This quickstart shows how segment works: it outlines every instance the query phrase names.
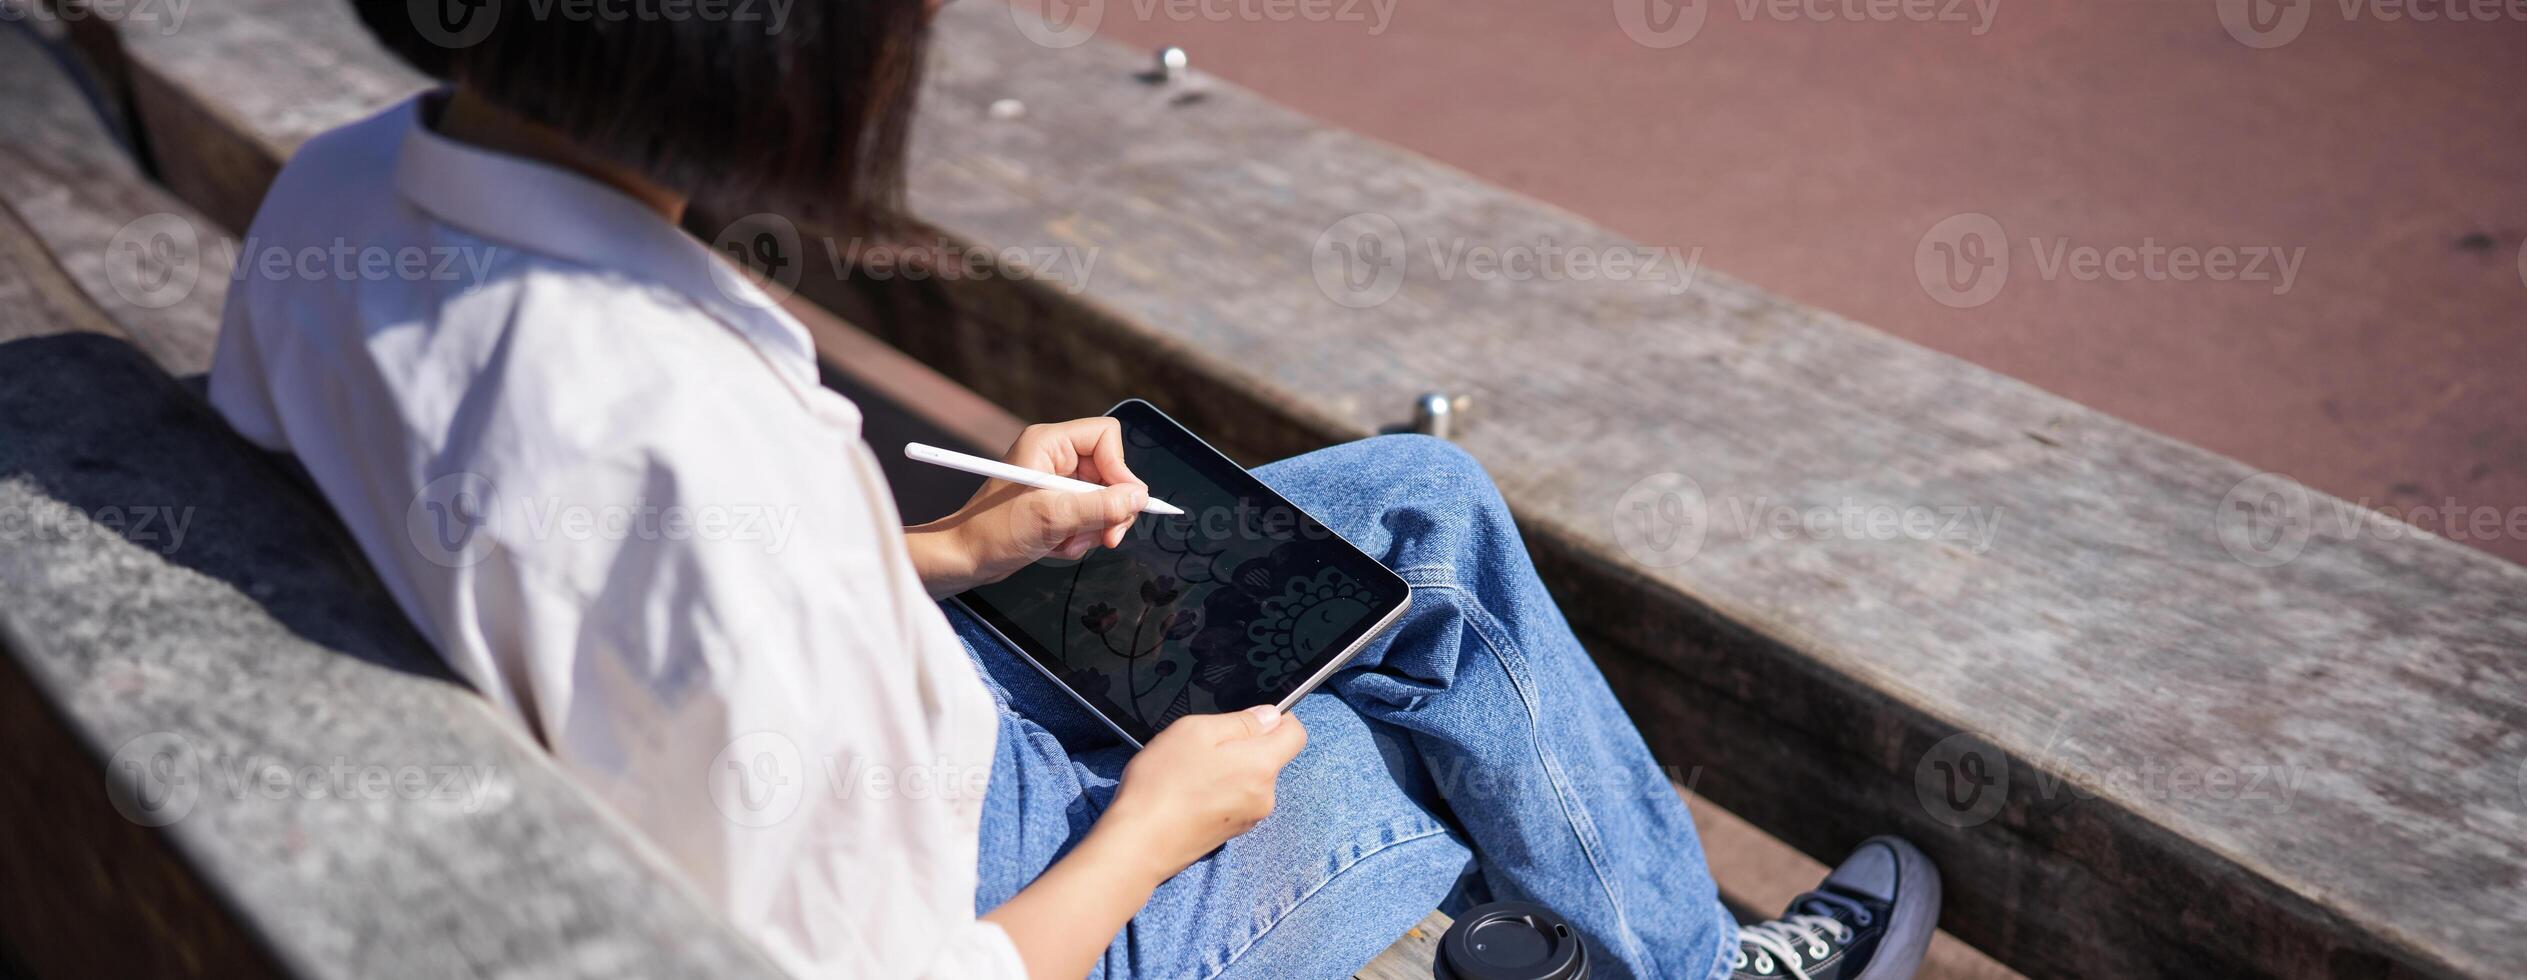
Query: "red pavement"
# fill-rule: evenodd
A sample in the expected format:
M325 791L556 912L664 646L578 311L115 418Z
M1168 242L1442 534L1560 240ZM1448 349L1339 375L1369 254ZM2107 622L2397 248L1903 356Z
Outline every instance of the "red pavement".
M2527 3L2492 0L2310 0L2118 0L2037 4L2006 0L1701 0L1103 0L1101 35L1139 46L1184 45L1195 67L1574 211L1644 242L1702 248L1705 264L2345 498L2366 502L2512 560L2527 561L2527 31ZM1987 262L2006 243L2007 271Z

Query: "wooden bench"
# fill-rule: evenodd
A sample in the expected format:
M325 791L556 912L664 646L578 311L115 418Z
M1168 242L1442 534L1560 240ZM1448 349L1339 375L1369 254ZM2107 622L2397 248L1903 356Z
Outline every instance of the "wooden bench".
M1659 283L1535 284L1432 269L1427 245L1637 247L1582 221L1374 142L1315 124L1211 78L1196 91L1143 83L1141 56L1097 43L1055 53L1026 43L998 4L955 4L943 11L919 138L915 208L951 248L1095 250L1097 269L1077 284L1017 276L802 282L806 294L1022 417L1081 415L1127 392L1152 395L1235 453L1256 461L1393 426L1419 390L1470 393L1477 414L1460 441L1494 468L1551 582L1666 761L1697 775L1696 790L1815 855L1832 856L1865 833L1897 828L1925 844L1949 872L1949 928L2032 976L2474 975L2527 961L2527 885L2487 870L2527 864L2527 808L2515 769L2527 712L2516 697L2527 636L2527 573L2039 392L1703 270L1680 296ZM264 159L395 94L352 54L368 43L297 0L243 0L195 15L183 37L122 36L139 119L156 146L265 144ZM1844 508L2000 520L1996 535L1781 532L1770 517ZM1387 230L1409 257L1382 304L1322 283L1320 263ZM199 176L187 199L247 212L261 185Z
M1055 52L1030 43L998 4L956 4L942 11L916 151L913 209L954 249L1098 257L1084 281L997 275L801 284L856 323L1026 417L1074 415L1124 391L1152 397L1230 450L1260 460L1392 427L1425 389L1471 396L1476 414L1459 441L1493 469L1553 587L1666 762L1701 775L1696 790L1814 855L1831 857L1868 832L1898 830L1925 844L1948 874L1948 928L2017 969L2038 976L2501 975L2527 963L2527 788L2527 570L1702 268L1681 292L1672 278L1543 282L1448 265L1469 247L1638 254L1641 244L1394 148L1308 120L1214 78L1152 86L1145 55L1097 42Z

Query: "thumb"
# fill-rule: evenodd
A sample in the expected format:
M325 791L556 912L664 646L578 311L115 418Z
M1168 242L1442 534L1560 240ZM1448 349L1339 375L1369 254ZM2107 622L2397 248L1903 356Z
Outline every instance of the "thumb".
M1203 742L1215 746L1223 746L1263 737L1292 721L1274 706L1267 704L1236 711L1209 714L1184 716L1177 724L1198 725Z
M1230 738L1244 738L1265 736L1276 730L1282 725L1291 721L1280 709L1273 705L1265 704L1235 712L1227 716L1237 722Z
M1263 753L1276 769L1289 763L1306 745L1308 737L1305 727L1296 715L1277 711L1268 705L1239 714L1259 718L1261 712L1271 711L1273 719L1264 730L1254 735L1249 744Z

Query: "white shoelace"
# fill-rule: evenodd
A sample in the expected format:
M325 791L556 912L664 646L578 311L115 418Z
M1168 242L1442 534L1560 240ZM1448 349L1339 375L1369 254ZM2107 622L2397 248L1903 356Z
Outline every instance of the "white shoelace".
M1814 980L1804 968L1832 953L1824 941L1829 938L1836 944L1849 942L1853 934L1851 928L1832 915L1801 913L1742 928L1739 935L1741 943L1756 949L1755 968L1758 972L1770 971L1773 960L1781 963L1795 980ZM1841 906L1855 912L1865 925L1870 914L1855 902L1838 895L1820 892L1804 896L1795 906L1811 909L1827 906ZM1743 969L1747 964L1746 952L1742 946L1731 969Z

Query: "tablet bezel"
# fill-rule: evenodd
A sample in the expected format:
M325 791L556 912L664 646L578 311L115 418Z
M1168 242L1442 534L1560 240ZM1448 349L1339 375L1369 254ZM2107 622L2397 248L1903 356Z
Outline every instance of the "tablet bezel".
M1360 561L1340 563L1349 572L1356 563L1366 586L1391 608L1358 626L1297 684L1274 704L1286 711L1356 656L1371 641L1388 629L1411 606L1411 588L1403 579L1304 508L1291 501L1177 421L1142 398L1130 398L1116 404L1105 413L1129 426L1137 422L1126 412L1147 412L1148 420L1181 436L1180 455L1235 495L1283 507L1325 532L1318 540L1323 546L1346 549ZM950 599L1131 746L1141 747L1145 742L1094 701L1075 690L1050 666L1051 656L1026 640L1027 633L986 602L969 598L971 591ZM1307 534L1304 522L1297 533Z

